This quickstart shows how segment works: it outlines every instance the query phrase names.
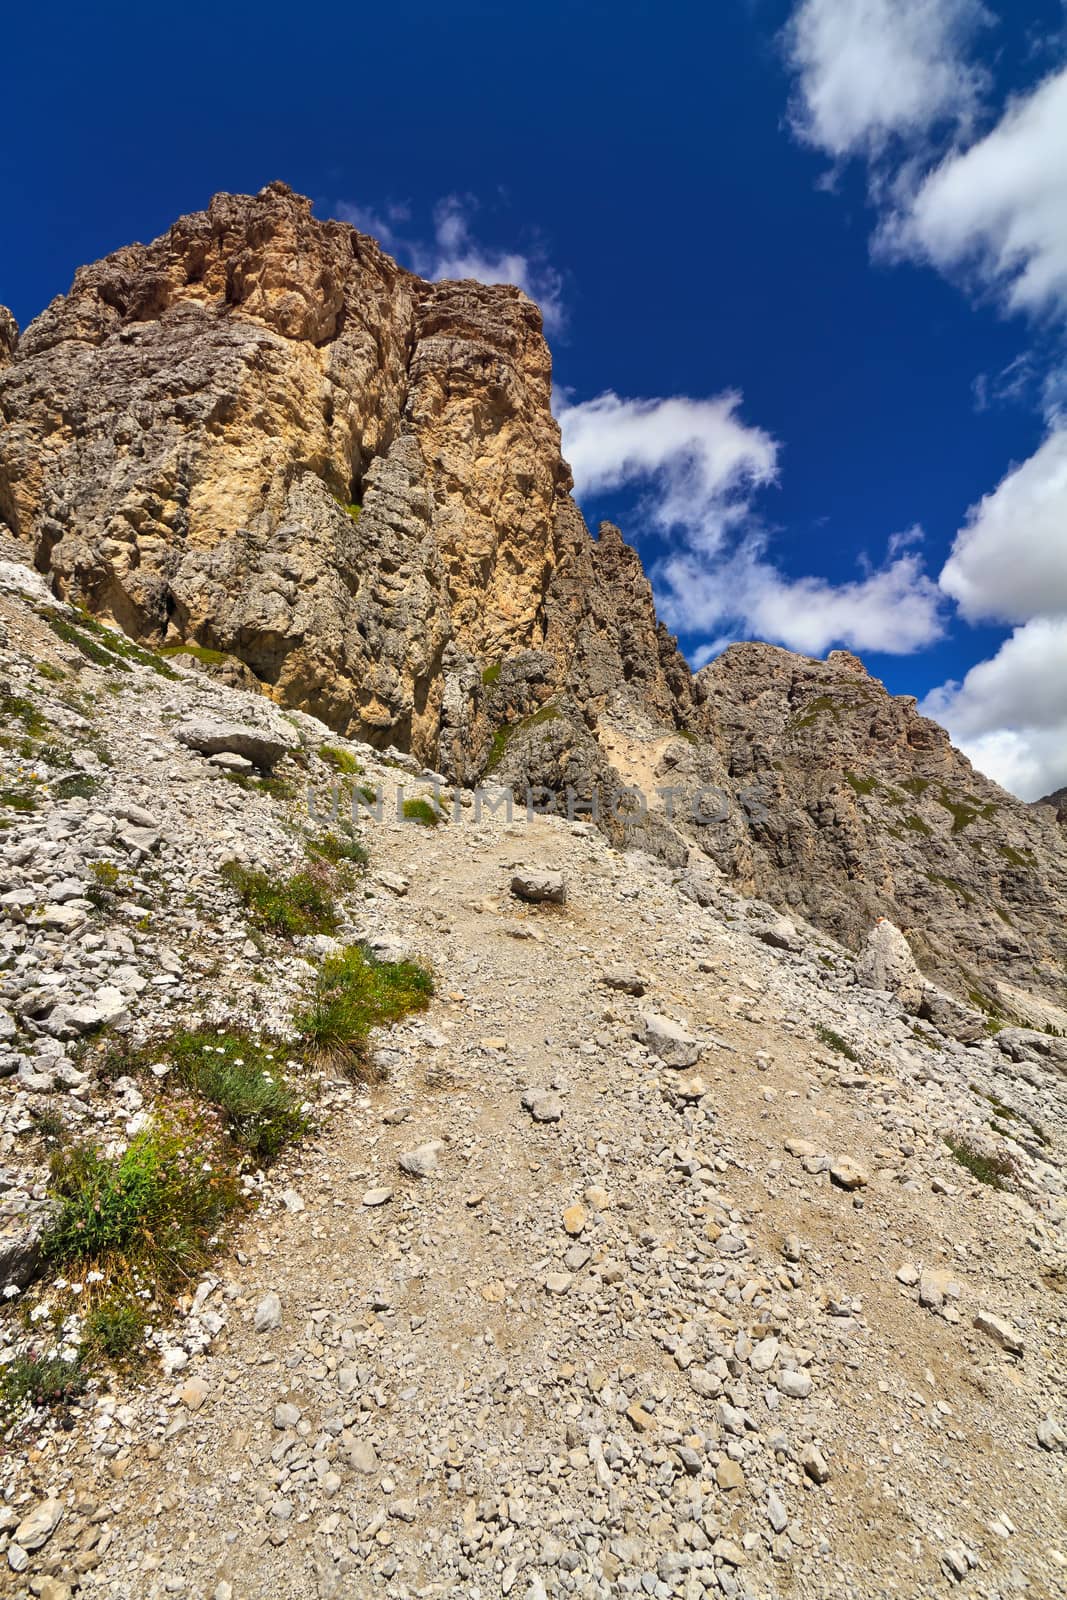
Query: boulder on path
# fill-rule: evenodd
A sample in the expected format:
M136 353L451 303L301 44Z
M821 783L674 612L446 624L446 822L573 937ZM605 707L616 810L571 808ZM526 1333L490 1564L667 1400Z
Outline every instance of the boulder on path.
M531 903L563 904L566 899L567 889L565 876L559 871L539 871L521 870L512 875L511 891L514 896Z
M177 741L207 757L226 753L243 757L262 770L269 771L284 754L299 747L300 742L296 732L279 719L272 719L270 725L248 722L232 722L199 716L182 723L176 730Z

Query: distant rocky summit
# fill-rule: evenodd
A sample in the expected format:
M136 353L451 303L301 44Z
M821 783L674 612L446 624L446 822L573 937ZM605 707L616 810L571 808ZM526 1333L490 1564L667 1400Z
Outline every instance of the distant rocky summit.
M736 645L694 677L660 621L639 558L610 524L592 538L577 507L550 402L551 362L536 306L515 287L420 280L348 224L314 219L309 202L277 182L254 196L221 195L150 245L132 245L78 271L73 285L19 335L10 314L0 310L0 521L53 590L148 645L179 649L204 670L316 716L340 735L409 753L453 782L573 794L615 842L638 846L700 880L709 873L803 916L858 949L877 915L902 926L925 973L995 1016L1034 1021L1033 1003L1067 1004L1067 851L1055 811L1021 804L977 773L911 699L890 697L855 658L836 651L823 663L760 644ZM622 785L640 793L628 806L612 800Z

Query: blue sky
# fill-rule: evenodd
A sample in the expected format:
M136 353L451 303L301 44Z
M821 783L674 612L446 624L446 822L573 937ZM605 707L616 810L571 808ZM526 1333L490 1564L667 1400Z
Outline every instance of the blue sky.
M1067 363L1067 16L1060 0L687 0L542 0L537 4L409 1L404 7L197 5L155 16L139 6L24 8L6 21L5 140L0 153L0 296L23 324L69 284L76 266L134 239L149 239L218 190L255 190L277 176L313 197L318 213L370 220L402 258L424 270L518 278L540 296L550 316L561 419L587 517L612 516L641 551L668 619L697 663L729 637L765 636L815 654L843 642L895 691L920 695L982 766L1029 798L1067 781Z

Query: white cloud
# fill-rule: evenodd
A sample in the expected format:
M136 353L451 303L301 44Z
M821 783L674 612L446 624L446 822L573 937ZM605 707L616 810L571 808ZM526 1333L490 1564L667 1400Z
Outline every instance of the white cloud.
M412 237L406 225L410 222L410 207L401 203L390 203L384 213L348 202L337 203L337 216L370 235L420 275L432 281L451 279L472 279L487 284L515 284L540 306L547 332L559 332L565 321L562 277L541 254L491 250L479 244L472 231L472 217L478 206L472 198L453 195L444 198L434 207L432 239Z
M951 682L929 693L920 709L943 724L976 766L1025 799L1037 799L1067 783L1067 617L1035 619L1016 629L992 658L972 667L961 683Z
M663 533L679 527L706 550L718 548L728 528L748 516L754 491L776 480L778 445L766 431L745 423L737 415L742 396L732 391L704 401L679 396L661 399L624 399L609 390L594 399L574 405L556 395L556 409L563 436L563 452L573 470L578 497L614 491L636 483L654 488L644 507L649 519Z
M944 591L956 600L963 615L971 621L992 620L1020 623L1039 616L1067 615L1067 426L1052 431L1035 454L1010 471L993 492L971 509L966 526L958 534L940 579ZM1060 691L1067 700L1067 687Z
M888 249L924 260L946 274L963 271L999 292L1009 310L1067 315L1067 70L1062 68L1025 96L1010 103L994 128L964 151L952 153L923 180L903 211L888 219L879 238Z
M878 157L894 136L917 139L942 122L961 123L973 116L986 76L966 59L966 49L977 30L992 19L978 0L803 0L784 33L787 55L798 81L792 121L798 136L839 160L856 152Z
M670 626L687 635L712 636L693 653L697 666L704 664L740 633L776 640L809 653L821 653L837 642L859 649L904 653L920 648L941 635L940 594L915 553L901 553L923 536L918 528L893 538L886 567L839 585L818 577L786 578L765 556L765 542L754 531L754 501L759 491L777 480L778 445L771 435L740 418L741 397L732 391L704 401L685 397L629 400L610 392L578 405L557 395L556 407L579 498L636 486L646 490L640 507L649 524L675 542L671 553L654 566L651 574L662 614Z
M900 556L861 578L836 584L814 577L788 578L764 558L759 543L749 540L727 560L711 564L692 551L669 556L653 570L661 605L667 624L684 632L709 631L727 623L742 627L748 636L772 640L809 655L822 655L835 643L855 650L905 654L924 648L941 636L943 597L915 554ZM701 665L718 650L697 652Z

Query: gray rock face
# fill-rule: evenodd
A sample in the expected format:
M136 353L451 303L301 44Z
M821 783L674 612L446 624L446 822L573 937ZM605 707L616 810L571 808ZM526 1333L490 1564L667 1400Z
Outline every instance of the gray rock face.
M910 1012L917 1011L923 995L924 982L903 932L885 918L881 918L868 935L866 943L856 962L856 980L866 988L889 992Z
M522 800L529 785L588 804L626 784L670 795L629 816L608 809L597 822L613 841L689 869L688 892L702 904L719 903L714 877L686 859L694 846L730 886L807 920L857 950L879 915L907 928L920 970L957 995L978 991L997 1015L1025 1015L1013 987L1060 1004L1067 951L1067 857L1059 796L1025 807L975 772L908 697L892 697L844 651L818 662L758 644L734 645L694 678L658 617L639 558L610 523L593 540L574 502L551 406L551 362L536 306L514 287L420 281L347 224L313 218L309 201L274 183L255 196L220 195L149 245L131 245L88 267L23 333L0 311L0 518L42 581L35 602L53 606L48 585L151 645L202 645L279 704L312 712L333 729L403 752L464 784L488 773ZM268 765L276 754L231 743L214 749ZM800 956L781 923L767 922L763 937Z

